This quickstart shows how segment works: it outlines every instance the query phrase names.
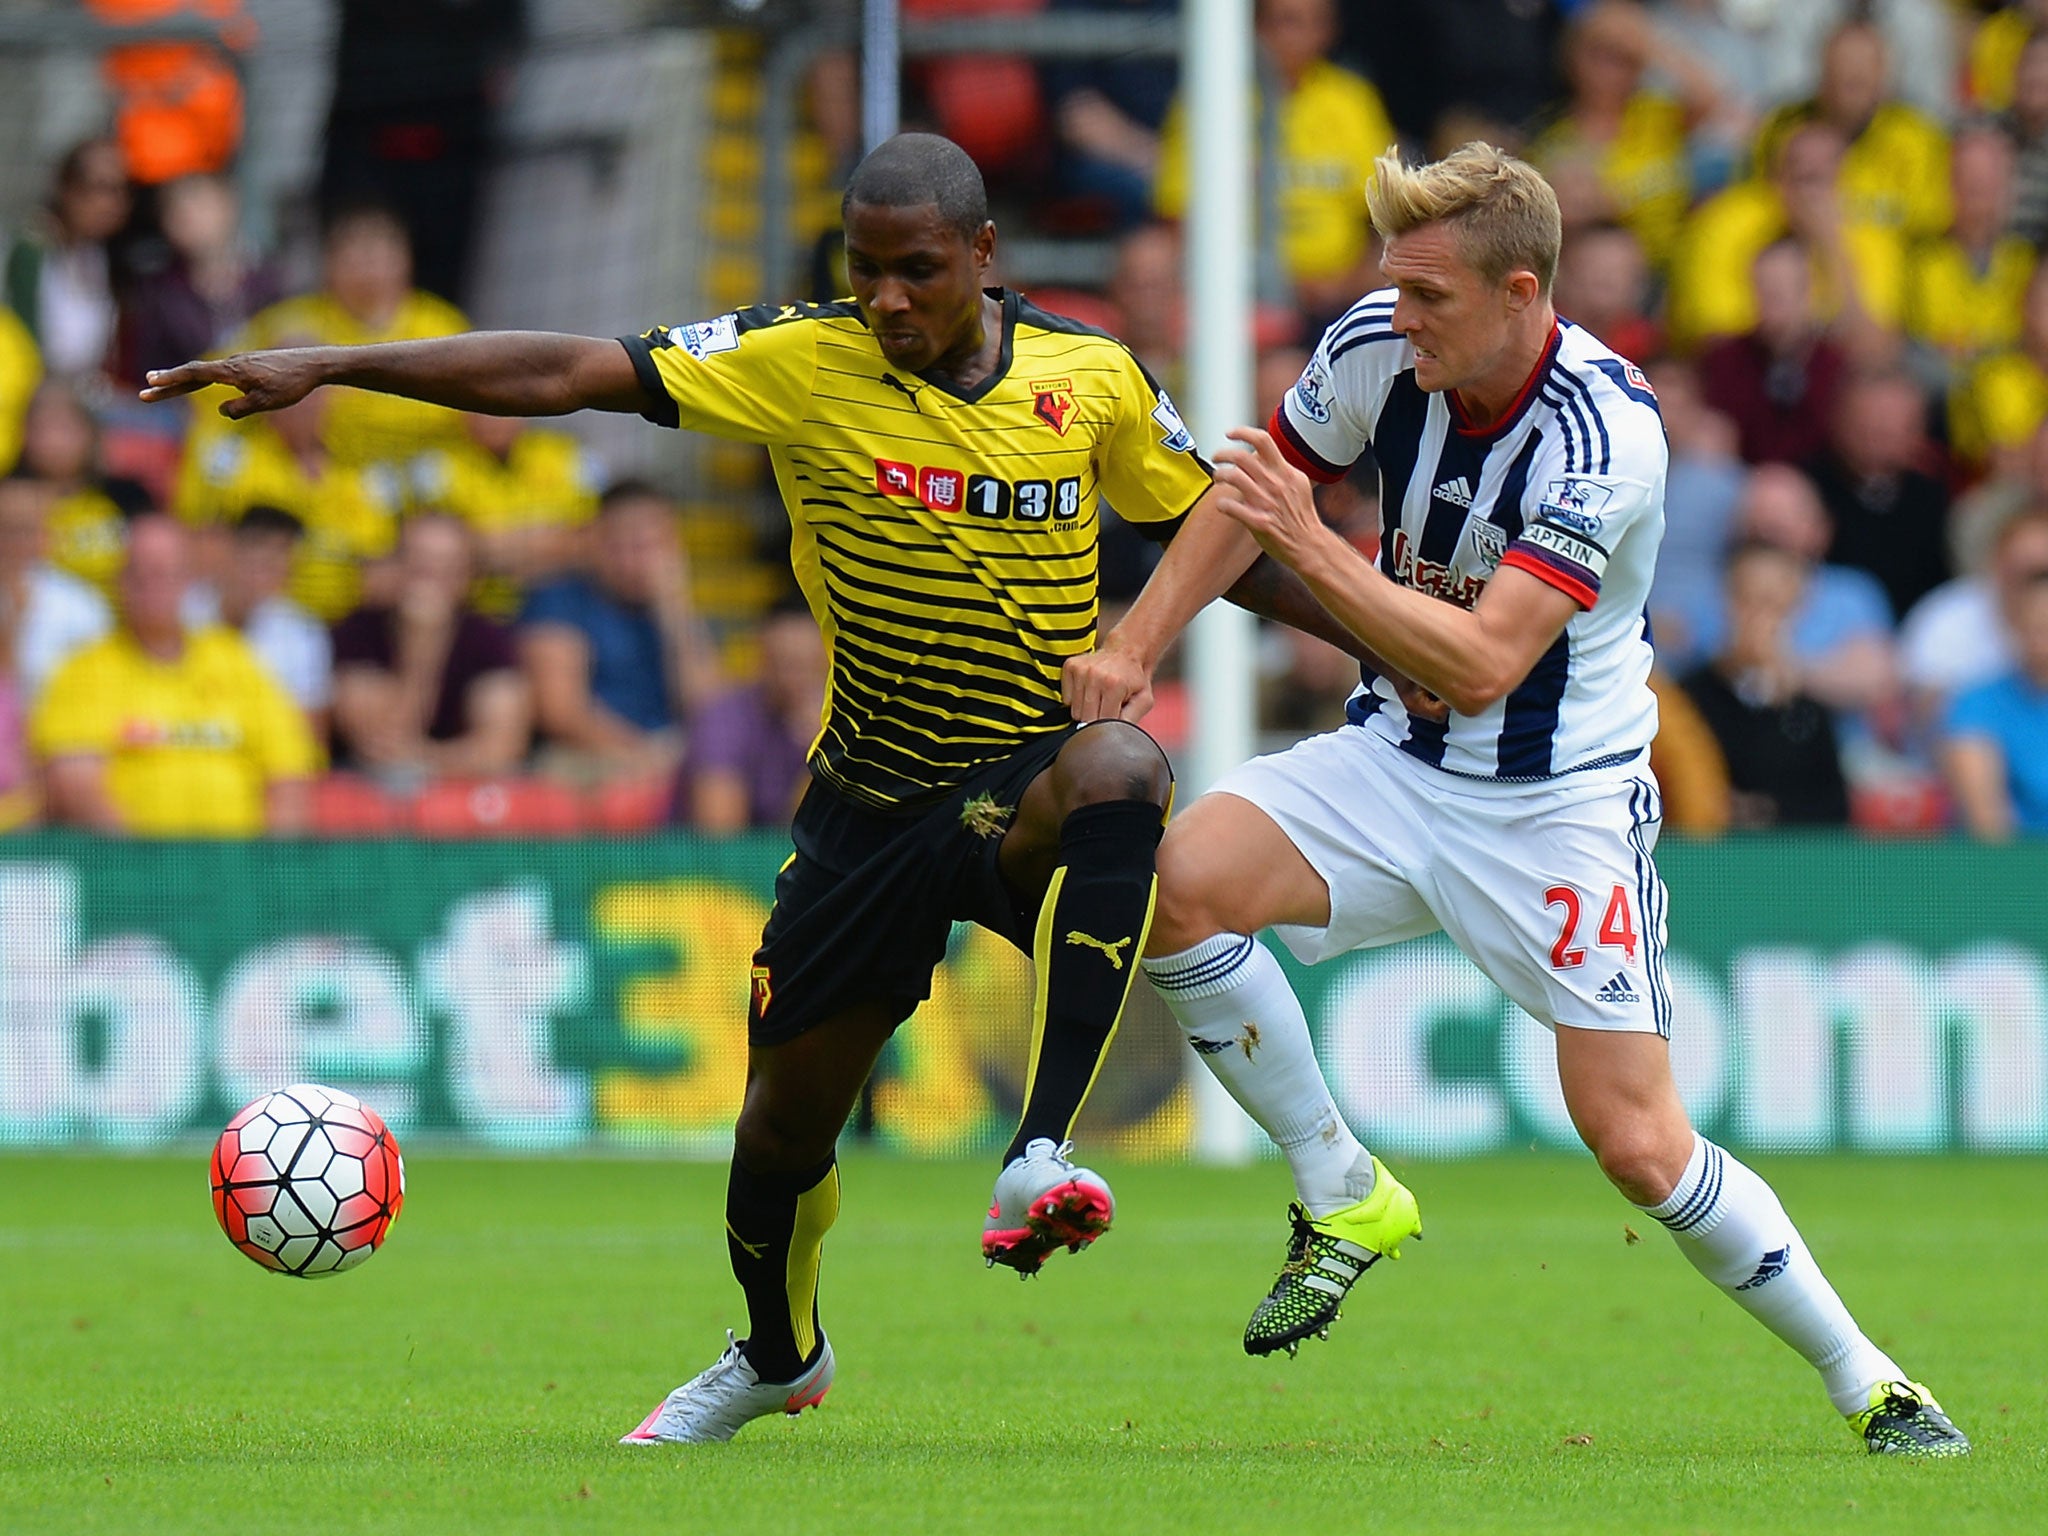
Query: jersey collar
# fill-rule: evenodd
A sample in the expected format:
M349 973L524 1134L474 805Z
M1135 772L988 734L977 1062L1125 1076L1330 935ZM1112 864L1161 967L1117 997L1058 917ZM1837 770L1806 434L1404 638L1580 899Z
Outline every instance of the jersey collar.
M1497 441L1516 426L1526 413L1536 393L1536 385L1548 372L1558 352L1562 335L1562 325L1554 321L1551 333L1539 358L1508 409L1497 422L1485 428L1471 424L1454 389L1444 392L1454 425L1460 436L1481 441Z
M966 404L976 404L1005 379L1013 361L1015 329L1019 312L1019 300L1016 291L998 287L984 290L985 295L998 300L1001 307L1001 338L999 355L995 366L987 377L971 389L964 391L946 378L931 372L921 372L915 375L929 385Z

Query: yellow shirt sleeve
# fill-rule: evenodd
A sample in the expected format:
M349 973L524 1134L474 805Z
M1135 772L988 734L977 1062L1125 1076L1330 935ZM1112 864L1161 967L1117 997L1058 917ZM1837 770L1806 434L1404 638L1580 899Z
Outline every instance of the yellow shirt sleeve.
M0 475L12 471L21 451L23 425L31 397L41 381L43 371L38 349L26 326L11 308L0 302Z
M1897 103L1887 103L1846 150L1836 182L1844 221L1888 227L1912 239L1942 234L1951 222L1947 139L1939 127L1917 111Z
M1113 429L1102 441L1097 474L1104 494L1120 516L1131 523L1163 522L1186 514L1210 485L1209 469L1196 452L1194 440L1170 398L1129 352L1118 346L1124 375L1119 390L1120 409Z
M253 653L243 646L239 668L244 674L244 703L246 722L255 756L266 782L310 777L323 767L323 754L302 711Z
M2048 415L2048 377L2022 353L2008 352L1988 357L1971 370L1963 388L1951 392L1951 437L1954 450L1967 461L1982 462L1995 450L2023 445Z
M645 390L655 404L646 414L651 421L763 446L786 440L803 420L817 368L815 305L778 306L760 306L689 324L654 328L637 337L622 338Z
M1847 228L1843 238L1860 305L1871 319L1888 330L1901 329L1906 306L1907 272L1907 243L1896 229L1858 223ZM1824 314L1831 317L1841 308L1837 297L1816 279L1816 292Z
M2017 6L1988 15L1977 27L1969 49L1968 76L1972 105L1983 112L2002 112L2011 106L2018 62L2034 25L2025 6Z
M1764 182L1737 183L1709 199L1686 221L1675 247L1669 302L1670 327L1674 343L1687 348L1721 336L1741 333L1755 323L1751 268L1757 254L1785 230L1775 192Z
M39 760L46 761L65 756L107 755L115 745L121 689L111 685L108 663L110 638L85 647L68 658L50 677L32 708L28 733L31 752Z

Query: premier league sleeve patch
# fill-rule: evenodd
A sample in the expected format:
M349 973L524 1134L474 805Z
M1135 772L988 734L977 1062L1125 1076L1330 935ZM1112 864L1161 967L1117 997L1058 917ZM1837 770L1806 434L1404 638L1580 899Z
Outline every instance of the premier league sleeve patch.
M1331 380L1319 357L1312 359L1292 390L1294 406L1304 418L1318 424L1327 424L1331 418L1330 396L1331 392Z
M1151 413L1152 420L1162 429L1161 445L1174 453L1188 453L1193 450L1194 440L1169 395L1162 390Z
M1604 516L1614 493L1613 488L1586 477L1569 476L1546 483L1539 497L1535 517L1537 521L1549 523L1587 539L1597 539L1602 531Z
M711 354L734 351L738 348L738 317L734 314L726 314L713 319L672 327L668 340L700 362Z

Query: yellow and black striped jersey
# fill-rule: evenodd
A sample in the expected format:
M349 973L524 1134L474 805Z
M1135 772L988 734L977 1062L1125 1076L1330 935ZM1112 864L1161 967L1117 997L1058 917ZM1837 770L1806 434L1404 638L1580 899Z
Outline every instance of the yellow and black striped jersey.
M1172 402L1121 343L1099 331L1039 310L1012 292L992 289L1004 317L1000 357L992 376L963 394L935 375L901 374L886 361L853 302L760 307L622 339L655 406L649 419L767 446L793 529L793 568L824 634L832 665L823 722L809 759L815 775L858 800L883 807L929 800L1033 736L1067 724L1059 683L1064 662L1095 644L1100 499L1132 523L1168 523L1186 514L1207 488L1210 476Z

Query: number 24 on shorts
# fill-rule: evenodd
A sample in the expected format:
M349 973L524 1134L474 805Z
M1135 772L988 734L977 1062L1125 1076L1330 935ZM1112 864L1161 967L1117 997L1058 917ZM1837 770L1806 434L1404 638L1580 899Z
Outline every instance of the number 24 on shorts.
M1546 907L1562 908L1562 923L1556 940L1550 948L1551 967L1560 970L1576 968L1585 961L1586 949L1573 946L1583 915L1585 900L1576 888L1566 885L1553 885L1543 893ZM1600 946L1622 950L1628 963L1635 963L1638 935L1631 913L1626 888L1619 884L1613 886L1597 930L1597 942Z

